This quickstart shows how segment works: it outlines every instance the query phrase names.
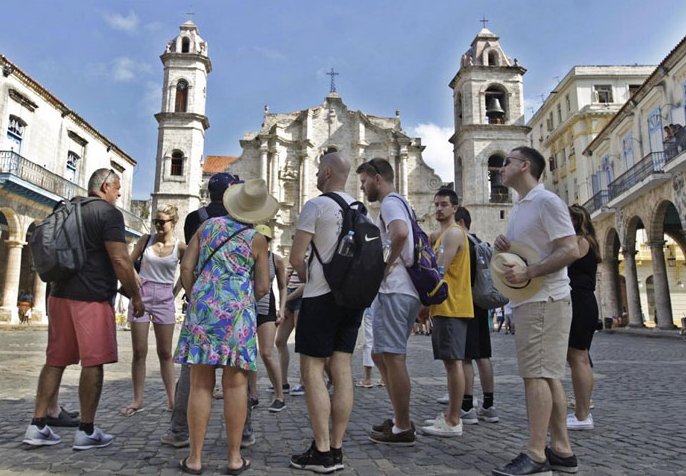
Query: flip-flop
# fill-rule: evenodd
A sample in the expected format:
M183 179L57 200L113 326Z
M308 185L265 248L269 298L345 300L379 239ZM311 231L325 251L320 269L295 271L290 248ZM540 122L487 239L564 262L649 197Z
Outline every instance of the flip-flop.
M357 381L355 384L356 387L367 388L373 388L375 384L371 383L366 384L362 381Z
M187 462L188 456L181 461L179 463L180 468L183 472L188 474L199 475L203 473L203 469L202 468L198 469L194 469L187 466Z
M242 466L238 468L231 468L227 467L225 473L223 474L235 476L240 474L247 470L251 467L251 462L242 457Z
M119 411L120 416L130 417L145 410L145 407L140 407L140 408L132 406L127 406Z
M74 418L78 418L80 414L79 411L70 411L66 409L62 406L60 406L61 411L62 411L66 412L69 417Z

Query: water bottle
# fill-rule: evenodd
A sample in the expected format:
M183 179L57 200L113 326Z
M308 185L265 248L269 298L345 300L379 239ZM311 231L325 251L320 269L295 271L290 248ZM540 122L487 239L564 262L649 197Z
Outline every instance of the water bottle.
M383 261L387 263L390 255L391 249L391 243L390 239L386 239L383 244Z
M338 250L338 254L345 257L353 257L355 250L354 231L350 230L346 236L341 240Z
M438 248L436 252L436 259L438 266L438 271L441 276L444 276L445 272L445 267L443 264L444 248L442 244L438 247Z

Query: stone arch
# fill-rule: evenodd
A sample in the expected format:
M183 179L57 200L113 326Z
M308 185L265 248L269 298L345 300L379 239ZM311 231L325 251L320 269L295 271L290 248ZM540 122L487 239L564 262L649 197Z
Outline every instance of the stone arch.
M500 56L497 50L491 47L485 49L482 55L482 61L484 65L489 66L500 66Z
M670 237L683 229L678 211L675 205L669 200L663 200L655 207L649 222L649 241L661 241L666 233Z
M645 229L644 223L640 216L634 215L627 221L625 229L624 244L624 248L628 250L636 250L636 232L640 229Z
M19 293L29 294L33 295L34 291L34 286L36 275L33 265L33 261L30 247L25 245L22 249L21 264L19 283ZM36 226L36 222L34 221L28 226L24 239L27 244Z
M190 86L188 81L184 79L179 79L176 84L175 91L175 107L174 112L187 112L188 107L188 103L189 89Z
M177 176L182 176L184 173L184 163L185 155L182 150L174 149L171 154L170 171L170 175Z
M621 246L621 242L619 236L619 234L616 229L613 227L608 229L605 235L604 239L601 244L601 256L603 260L607 260L618 259Z
M486 123L491 124L506 124L509 119L509 90L502 84L494 82L487 85L482 91L483 96L482 101L484 108L484 112L486 116ZM502 113L492 112L497 100L503 112Z
M494 151L489 155L487 163L488 172L489 188L490 191L489 198L490 203L504 203L509 201L509 189L502 183L501 170L506 153L503 151Z
M0 208L0 212L4 215L7 227L7 237L3 231L2 237L3 239L17 241L23 241L23 228L15 211L9 208Z
M181 38L181 52L184 53L189 53L190 51L191 39L185 36Z

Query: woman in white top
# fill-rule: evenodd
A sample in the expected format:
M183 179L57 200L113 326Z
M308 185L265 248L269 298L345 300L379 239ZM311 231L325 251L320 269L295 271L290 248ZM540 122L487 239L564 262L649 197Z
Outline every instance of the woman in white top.
M134 317L131 305L129 305L128 320L130 324L133 349L132 367L133 393L133 401L119 411L122 416L132 416L144 409L144 388L149 327L152 321L155 335L162 379L166 389L168 409L172 409L174 405L175 375L172 357L172 342L175 320L175 308L174 299L177 289L173 286L177 268L186 248L186 244L174 238L174 229L179 217L176 206L168 205L158 209L154 222L156 234L142 236L137 242L130 256L134 262L142 255L142 259L138 276L145 313L139 318Z

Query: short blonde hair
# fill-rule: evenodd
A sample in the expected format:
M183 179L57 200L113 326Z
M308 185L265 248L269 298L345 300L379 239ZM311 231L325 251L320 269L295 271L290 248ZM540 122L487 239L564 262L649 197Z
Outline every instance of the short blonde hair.
M170 204L159 207L157 210L157 213L161 213L169 216L172 221L172 223L176 224L179 218L178 211L177 207L173 205Z

